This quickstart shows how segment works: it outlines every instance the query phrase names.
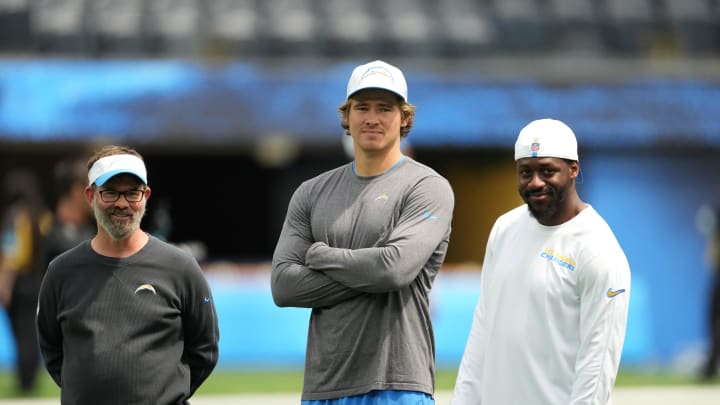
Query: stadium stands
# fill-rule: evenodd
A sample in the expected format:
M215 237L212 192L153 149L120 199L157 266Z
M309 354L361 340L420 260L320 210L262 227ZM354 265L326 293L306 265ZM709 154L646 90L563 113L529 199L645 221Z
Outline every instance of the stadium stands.
M203 40L207 51L224 54L241 55L254 53L257 35L261 25L261 17L254 0L206 0L201 3L205 6L202 14L204 17L201 21Z
M87 52L98 55L118 53L126 53L139 52L142 48L143 41L141 36L143 13L141 0L125 0L121 1L109 0L95 0L88 4L87 13L87 25L86 29L88 41L88 47Z
M720 6L716 2L713 6L706 0L684 0L682 1L667 1L666 6L667 20L674 37L683 52L688 54L703 53L709 49L717 49L720 42Z
M28 14L31 39L28 43L30 50L42 52L84 52L87 48L84 23L85 9L84 0L33 0L28 3ZM20 14L21 19L26 14Z
M320 8L319 17L322 22L320 27L321 35L319 43L320 52L331 57L335 56L360 55L373 53L374 46L380 36L379 31L379 21L375 18L366 2L354 0L337 0L326 2L324 7Z
M364 56L390 54L397 56L470 57L550 52L591 53L602 55L644 55L661 53L672 55L717 56L720 49L720 0L331 0L0 0L0 53L25 52L112 56L195 57L208 53L231 57L244 56L265 57L288 56Z

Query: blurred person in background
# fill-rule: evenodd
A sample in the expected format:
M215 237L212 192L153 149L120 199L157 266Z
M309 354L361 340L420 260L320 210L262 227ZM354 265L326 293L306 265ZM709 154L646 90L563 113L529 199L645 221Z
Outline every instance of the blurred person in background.
M209 286L196 260L189 254L143 231L140 226L151 191L147 179L147 172L142 156L132 148L111 145L100 149L88 162L85 198L92 208L97 225L94 237L59 255L51 261L41 285L37 318L40 348L49 374L61 389L61 404L97 404L110 403L158 405L185 404L215 368L218 358L218 328L216 311Z
M2 240L0 247L0 303L6 309L16 348L16 374L20 391L28 394L34 389L40 362L40 356L35 325L38 292L45 268L44 261L44 239L52 220L42 188L36 174L28 169L18 169L8 172L3 181L1 210L2 218L0 229Z
M80 159L67 159L59 162L54 168L53 175L55 199L53 221L45 243L45 268L51 260L61 253L92 237L95 231L95 225L92 218L92 212L85 198L84 191L87 183L86 162Z
M708 228L706 254L706 260L712 272L712 278L713 280L710 293L708 309L708 327L709 345L705 362L701 371L701 379L705 381L711 381L717 376L718 368L718 363L720 359L720 196L718 196L718 200L712 210L712 226Z
M576 182L580 172L575 133L559 120L542 119L531 122L520 131L515 144L515 156L519 193L525 203L499 217L490 232L481 274L480 294L451 400L452 405L559 404L609 404L618 370L626 331L631 277L628 261L611 228L593 207L580 199L576 189Z
M407 102L407 86L403 73L397 68L379 60L354 68L348 83L345 102L339 107L341 125L353 142L353 161L303 182L293 193L273 257L271 283L273 297L277 306L311 308L302 398L303 405L366 404L434 404L435 346L429 305L431 287L445 257L449 242L455 196L448 181L432 169L402 154L401 139L407 136L413 124L416 108Z

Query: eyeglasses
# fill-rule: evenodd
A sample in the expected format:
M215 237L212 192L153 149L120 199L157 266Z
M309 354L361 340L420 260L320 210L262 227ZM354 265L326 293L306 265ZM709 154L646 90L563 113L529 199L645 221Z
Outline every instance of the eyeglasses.
M109 203L118 201L121 195L125 197L126 201L131 202L137 202L141 201L145 193L145 190L140 190L135 189L121 192L114 190L105 190L99 191L100 196L103 202Z

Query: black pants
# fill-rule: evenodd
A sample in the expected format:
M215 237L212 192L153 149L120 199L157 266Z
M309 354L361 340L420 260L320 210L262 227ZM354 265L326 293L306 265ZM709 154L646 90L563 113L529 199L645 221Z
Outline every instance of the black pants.
M716 376L718 369L718 362L720 359L720 273L716 272L711 294L709 312L710 317L709 322L709 327L710 345L707 360L707 362L703 371L703 377L708 378L712 378Z
M36 276L20 274L17 278L14 286L10 305L7 309L16 349L16 372L20 389L27 392L34 388L40 361L40 355L35 322L37 310L38 296L40 282Z

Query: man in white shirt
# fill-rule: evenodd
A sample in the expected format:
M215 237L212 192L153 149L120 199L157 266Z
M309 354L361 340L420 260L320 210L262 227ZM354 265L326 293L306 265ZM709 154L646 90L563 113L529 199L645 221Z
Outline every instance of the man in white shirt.
M515 145L515 158L517 166L518 190L525 203L499 217L489 235L481 277L480 294L466 348L461 362L451 404L513 405L609 404L619 365L626 327L631 280L629 264L611 229L594 208L580 199L576 189L576 181L580 173L575 133L566 125L555 119L540 119L530 123L520 132Z

